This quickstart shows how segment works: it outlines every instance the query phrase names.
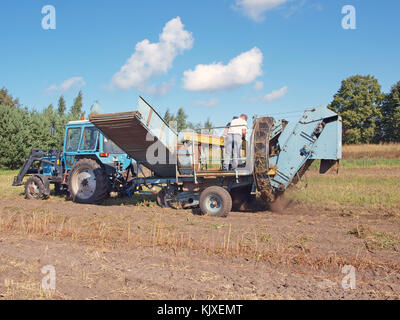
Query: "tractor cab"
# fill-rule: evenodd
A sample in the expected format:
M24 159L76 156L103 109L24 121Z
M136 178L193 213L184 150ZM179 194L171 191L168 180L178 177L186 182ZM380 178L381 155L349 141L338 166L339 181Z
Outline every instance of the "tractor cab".
M132 159L113 142L102 134L92 123L87 120L82 120L78 121L71 121L66 126L63 151L63 164L65 170L71 170L79 159L86 158L90 158L95 160L103 165L105 170L109 174L116 170L123 171L131 165Z

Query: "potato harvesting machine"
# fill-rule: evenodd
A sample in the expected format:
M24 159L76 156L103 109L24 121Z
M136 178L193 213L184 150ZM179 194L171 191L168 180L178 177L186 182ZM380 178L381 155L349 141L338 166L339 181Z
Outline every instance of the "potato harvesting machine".
M130 112L103 114L92 114L88 119L104 136L111 140L129 157L135 161L138 172L123 183L123 193L127 195L143 192L154 192L158 186L157 202L161 207L178 206L185 208L200 207L202 213L217 216L227 216L232 209L241 209L257 193L266 203L273 203L292 185L297 183L314 160L320 160L320 173L324 173L338 164L342 151L342 120L336 113L324 107L307 109L296 123L283 120L276 120L271 117L254 117L252 127L248 129L239 161L238 169L227 171L222 170L224 147L223 128L210 128L201 132L189 131L178 132L163 120L153 107L140 96L137 109ZM78 198L87 183L87 177L95 177L89 181L96 186L96 172L84 168L82 177L76 185L71 198ZM117 171L127 169L116 158L114 165ZM142 167L147 168L148 174L139 174ZM122 171L119 176L124 176Z

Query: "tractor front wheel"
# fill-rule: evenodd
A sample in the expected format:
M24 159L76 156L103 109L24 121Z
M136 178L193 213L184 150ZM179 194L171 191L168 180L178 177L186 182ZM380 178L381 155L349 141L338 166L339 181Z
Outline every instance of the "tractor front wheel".
M74 202L90 204L98 203L108 196L109 183L104 169L95 160L89 159L80 159L75 165L71 171L69 177L68 186L68 190Z
M26 199L32 199L41 200L46 199L49 197L49 193L44 183L40 177L36 176L32 176L26 181L25 186L25 193Z
M227 190L221 187L217 186L211 186L202 191L200 198L200 208L203 214L207 214L212 216L225 217L228 215L232 208L232 200L231 196Z

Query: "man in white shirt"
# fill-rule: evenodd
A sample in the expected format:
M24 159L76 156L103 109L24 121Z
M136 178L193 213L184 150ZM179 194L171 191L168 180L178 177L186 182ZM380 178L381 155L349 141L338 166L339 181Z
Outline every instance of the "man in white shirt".
M234 119L231 122L225 138L225 150L223 170L229 170L229 166L232 161L231 169L234 170L238 167L238 160L240 157L240 153L242 144L242 140L244 140L246 135L247 125L247 115L243 114L238 118ZM232 157L232 150L233 152L233 160Z

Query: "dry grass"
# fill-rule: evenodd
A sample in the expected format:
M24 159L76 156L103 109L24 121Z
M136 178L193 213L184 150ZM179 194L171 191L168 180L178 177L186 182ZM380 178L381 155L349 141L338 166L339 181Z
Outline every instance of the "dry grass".
M17 299L48 299L50 298L59 299L64 297L58 291L43 290L41 286L41 275L40 271L42 266L37 262L28 262L24 260L8 256L0 255L0 274L7 274L7 277L0 276L0 299L14 300ZM11 278L9 274L13 275Z
M121 216L111 216L100 214L75 215L71 217L67 214L51 212L47 210L39 209L28 211L15 207L4 208L0 218L0 230L6 234L33 235L55 240L74 241L100 247L133 249L134 248L152 248L153 252L159 248L173 252L181 250L197 251L204 254L219 256L223 258L236 257L244 257L258 262L262 261L285 266L289 268L300 265L309 267L315 270L326 270L350 264L360 269L367 269L383 263L388 270L400 270L400 266L389 262L373 261L367 256L348 257L336 254L321 255L309 249L314 240L313 235L301 233L292 240L285 244L278 241L273 241L270 235L257 231L250 232L234 229L231 225L216 223L209 223L216 221L215 218L206 218L202 221L204 230L209 230L203 234L198 230L194 233L172 224L160 214L150 214L149 218L133 222L129 218Z
M339 175L324 175L306 174L301 183L295 188L287 191L286 196L290 199L294 199L306 203L310 203L315 205L328 206L335 208L350 208L359 212L369 214L373 212L379 215L390 215L399 216L400 210L400 192L398 187L400 179L400 171L396 171L392 175L384 173L378 170L371 172L367 175L363 175L362 170L354 173L351 172L339 173Z
M368 159L374 158L391 159L400 159L400 144L388 143L390 144L374 144L352 145L343 145L343 159L361 159L363 158Z

